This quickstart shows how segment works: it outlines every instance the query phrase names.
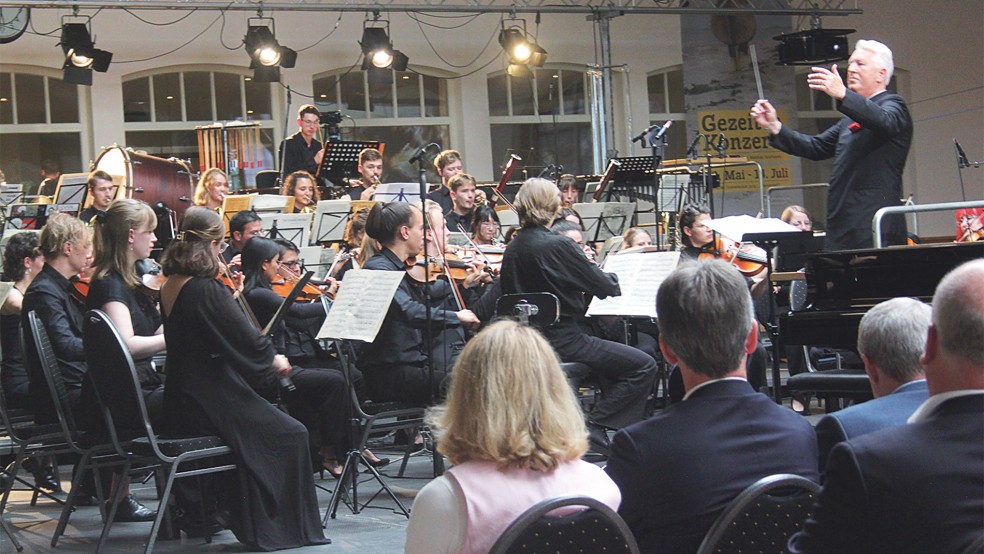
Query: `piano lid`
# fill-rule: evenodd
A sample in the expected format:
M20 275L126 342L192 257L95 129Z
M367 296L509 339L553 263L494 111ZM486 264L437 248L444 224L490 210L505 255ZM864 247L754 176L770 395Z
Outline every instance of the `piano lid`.
M870 307L887 299L907 296L930 302L939 281L951 270L966 261L984 257L984 242L954 243L842 251L808 254L806 260L806 274L808 289L806 310L815 311Z

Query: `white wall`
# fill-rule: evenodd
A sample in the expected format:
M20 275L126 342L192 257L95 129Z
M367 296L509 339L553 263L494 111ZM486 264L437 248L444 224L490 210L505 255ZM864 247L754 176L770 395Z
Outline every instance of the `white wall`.
M917 202L925 203L960 199L951 138L958 137L972 160L984 159L984 73L982 69L984 0L860 0L864 15L825 18L826 28L855 28L859 31L850 38L875 38L893 47L898 65L910 72L911 86L907 96L917 125L909 169ZM97 46L115 53L109 73L95 75L92 91L92 157L104 146L124 142L121 82L123 75L159 67L207 63L246 66L249 60L242 48L225 49L239 44L246 28L247 11L226 14L223 28L219 12L201 11L174 25L158 27L149 25L122 11L105 9L92 21ZM611 21L612 64L627 66L631 100L632 129L627 128L628 113L618 106L614 148L629 154L628 137L648 124L646 73L682 62L679 18L675 16L632 16L618 17ZM408 14L390 13L394 46L410 56L410 64L463 74L492 59L500 51L495 38L500 15L484 14L457 30L443 30L424 26L424 31L441 55L454 64L463 64L475 58L492 38L479 62L466 69L450 67L437 58ZM452 144L442 146L461 149L471 170L484 180L492 180L493 157L488 130L486 74L504 68L501 58L476 74L455 81L451 87ZM311 93L311 75L358 63L363 14L345 13L332 36L299 54L297 68L283 71L284 81L299 93ZM587 64L595 62L592 24L582 15L543 15L538 35L552 62ZM276 19L279 42L300 51L328 33L338 20L338 13L266 13ZM0 46L0 64L24 64L54 68L61 66L57 32L52 36L25 35L13 43ZM69 10L33 9L32 18L35 30L55 30ZM922 217L923 235L952 234L952 216ZM984 168L963 170L969 198L984 198ZM136 11L141 18L160 23L175 21L187 12L172 11ZM127 63L173 50L199 33L204 34L187 46L156 60ZM420 18L446 27L468 19ZM622 104L625 93L616 88L615 102ZM528 29L534 32L534 16L527 16ZM285 98L274 96L275 106L282 106Z

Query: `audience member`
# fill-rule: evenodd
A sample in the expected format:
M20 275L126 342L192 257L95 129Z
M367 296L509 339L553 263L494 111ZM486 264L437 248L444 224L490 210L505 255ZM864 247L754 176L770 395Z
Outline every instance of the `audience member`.
M469 342L456 365L446 405L431 412L430 419L439 436L439 449L455 466L423 488L416 499L408 528L406 547L407 553L487 553L509 524L531 506L544 499L573 494L594 497L616 510L619 503L619 491L601 469L579 459L587 450L587 435L581 412L550 345L536 330L512 321L499 321L489 326Z
M622 492L623 501L620 511L644 552L694 553L716 517L741 491L765 476L787 472L818 481L816 436L809 422L754 390L745 379L746 358L756 349L758 331L745 281L735 268L716 261L682 264L661 284L657 297L657 311L660 327L659 345L667 362L679 365L687 393L683 401L670 406L648 419L625 428L615 434L607 470Z
M928 330L922 362L925 368L930 396L908 420L908 424L875 432L835 445L827 462L825 484L803 529L788 541L792 553L863 553L880 552L903 553L962 553L984 533L984 388L984 260L977 259L954 269L938 284L932 306L932 322Z
M895 298L876 305L865 314L860 323L858 338L858 347L875 399L822 417L816 428L820 456L819 461L822 472L831 449L838 443L873 431L905 424L907 419L929 395L920 358L924 351L926 333L930 323L931 311L930 306L911 298Z

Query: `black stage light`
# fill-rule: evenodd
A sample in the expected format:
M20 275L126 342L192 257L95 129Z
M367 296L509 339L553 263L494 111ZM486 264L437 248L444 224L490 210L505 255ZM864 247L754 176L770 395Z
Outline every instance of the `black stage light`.
M850 53L847 36L855 31L851 29L829 29L816 28L789 34L782 34L772 38L780 42L778 46L778 65L813 65L849 59Z
M92 71L106 72L112 60L112 53L95 48L88 27L88 23L63 23L60 44L65 58L63 64L63 80L70 83L89 86L92 84Z
M498 39L500 45L506 53L510 62L508 73L515 77L532 75L531 68L538 68L543 66L547 57L547 53L526 31L524 20L504 20ZM506 21L519 22L507 27Z
M247 32L244 38L244 47L251 60L250 68L254 70L254 80L261 82L275 82L280 80L280 68L292 68L296 65L297 52L285 46L280 45L276 39L275 30L270 30L274 23L271 18L249 18ZM260 23L254 25L254 21ZM269 27L265 22L269 22Z

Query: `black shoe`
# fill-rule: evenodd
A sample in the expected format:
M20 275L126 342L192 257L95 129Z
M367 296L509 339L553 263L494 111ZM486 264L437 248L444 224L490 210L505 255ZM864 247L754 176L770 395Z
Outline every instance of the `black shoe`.
M391 458L377 458L376 460L372 460L364 456L365 460L368 464L374 468L380 468L385 466L391 463Z
M607 456L610 450L610 442L608 437L606 428L600 425L592 423L587 423L589 445L593 451L598 452Z
M128 495L120 500L113 522L147 522L154 521L157 515L157 512L146 507L136 500L133 495ZM110 507L107 503L107 510Z
M13 483L13 479L9 474L4 471L0 470L0 495L4 494L7 489L11 487Z
M35 483L38 488L54 493L62 491L59 478L56 467L52 466L44 466L33 471Z

